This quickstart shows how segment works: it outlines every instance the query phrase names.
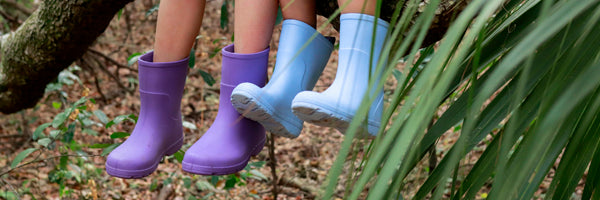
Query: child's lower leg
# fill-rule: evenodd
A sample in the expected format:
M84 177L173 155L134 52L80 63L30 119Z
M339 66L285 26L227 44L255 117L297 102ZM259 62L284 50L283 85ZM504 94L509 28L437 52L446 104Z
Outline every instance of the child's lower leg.
M280 5L282 9L282 14L284 19L293 19L301 21L313 27L313 29L316 25L315 2L315 0L280 0Z
M376 7L376 0L338 0L338 5L342 6L343 5L348 2L348 5L342 10L342 14L347 13L359 13L371 15L374 15Z
M234 18L235 16L234 31L234 36L235 52L244 54L260 52L267 48L271 39L272 34L277 13L277 0L236 0L235 5Z
M158 15L157 27L154 46L154 62L164 62L180 60L189 56L192 46L202 24L203 15L205 4L205 0L170 0L168 1L161 1L159 8Z

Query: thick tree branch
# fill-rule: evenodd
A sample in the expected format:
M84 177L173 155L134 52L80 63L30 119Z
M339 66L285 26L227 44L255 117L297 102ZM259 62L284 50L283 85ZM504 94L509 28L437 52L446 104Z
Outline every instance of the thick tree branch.
M2 55L0 73L0 113L12 113L25 108L33 107L43 95L45 87L50 81L54 80L60 71L67 67L74 61L83 55L87 49L106 28L115 14L128 3L133 0L80 0L74 1L52 0L41 1L39 7L16 31L6 38L1 47Z

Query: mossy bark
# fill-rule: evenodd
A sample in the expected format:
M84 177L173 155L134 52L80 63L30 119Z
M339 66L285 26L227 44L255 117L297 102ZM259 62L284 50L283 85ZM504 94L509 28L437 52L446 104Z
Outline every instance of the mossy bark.
M70 65L73 61L81 57L86 50L106 28L111 20L119 10L133 0L46 0L41 2L39 7L17 30L2 37L0 41L1 46L0 85L0 113L13 113L25 108L33 107L43 95L46 85L57 77L59 72Z

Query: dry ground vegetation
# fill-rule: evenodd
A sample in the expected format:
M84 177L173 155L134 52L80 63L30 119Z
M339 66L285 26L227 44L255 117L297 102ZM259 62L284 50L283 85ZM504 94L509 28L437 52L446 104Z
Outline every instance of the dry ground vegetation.
M46 94L36 107L9 115L0 115L0 199L273 199L273 183L277 183L278 199L315 199L337 154L343 135L334 129L315 126L306 123L301 135L295 139L275 137L276 181L272 177L268 147L251 160L248 168L237 174L226 176L201 176L183 172L176 156L166 157L155 172L146 178L130 180L111 177L104 172L105 157L100 144L113 144L124 140L119 132L130 133L135 125L132 121L119 116L137 115L139 111L139 97L136 79L136 63L129 62L131 55L151 50L157 17L155 0L132 2L114 19L106 31L91 48L96 52L88 52L84 58L73 65ZM208 1L203 24L195 49L195 64L188 76L182 107L185 124L185 143L183 150L187 149L209 128L217 113L218 105L221 57L218 50L231 42L233 30L233 19L221 26L222 1ZM433 156L426 157L406 180L406 197L411 196L424 181L430 169L455 141L460 131L460 125L447 132L432 150ZM75 124L71 142L65 142L64 136L50 143L35 141L32 135L41 133L51 138L54 128L37 129L40 125L55 121L58 115L69 108L82 97L89 100L79 106L83 110L80 114L77 109L65 120L65 124ZM315 88L316 92L325 90L335 78L338 52L334 51L326 68ZM487 144L488 138L461 163L457 176L459 181L475 162ZM277 25L272 42L269 65L271 70L274 65L279 33L282 25ZM30 148L39 148L14 167L10 167L18 154ZM356 156L360 159L369 141L357 142ZM327 36L335 36L339 39L339 34L330 26L320 32ZM390 78L386 87L386 98L396 85L394 78ZM550 182L552 171L536 195L542 195ZM338 188L338 196L344 193L345 176ZM76 121L84 118L89 127L83 129ZM82 116L86 111L90 113L105 113L106 119L97 115ZM95 66L78 66L89 64L90 59L98 61ZM214 84L209 85L206 74L214 78ZM485 198L487 190L483 189L478 198ZM319 17L319 25L326 21ZM227 11L233 12L230 4ZM397 69L404 67L400 62ZM439 113L445 111L443 105Z

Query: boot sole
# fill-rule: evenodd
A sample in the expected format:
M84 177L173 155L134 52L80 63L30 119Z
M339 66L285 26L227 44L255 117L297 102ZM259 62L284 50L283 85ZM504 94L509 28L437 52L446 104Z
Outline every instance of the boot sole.
M302 120L319 126L332 127L344 134L348 128L352 119L351 117L346 114L334 111L336 109L329 109L323 106L315 105L311 103L298 101L294 101L292 105L292 112ZM367 138L371 137L377 133L379 126L369 122L366 128L364 124L358 127L357 138Z
M186 162L182 162L182 167L183 171L190 173L201 175L226 175L235 173L245 168L251 157L259 154L262 150L266 140L262 140L259 144L253 148L249 156L242 161L236 164L227 166L207 166L191 163Z
M257 122L258 122L266 129L270 132L277 135L289 138L294 138L298 137L302 128L302 123L299 127L272 113L274 113L272 109L268 108L267 104L261 101L249 93L242 91L235 91L231 96L231 101L236 110L240 113L245 117Z
M127 179L137 179L145 177L151 174L156 170L161 159L160 159L156 162L150 167L144 169L134 170L125 169L121 169L114 167L113 167L108 164L105 165L106 171L109 175L116 177ZM164 152L162 157L172 155L181 149L181 148L183 144L183 136L182 138L173 144Z

